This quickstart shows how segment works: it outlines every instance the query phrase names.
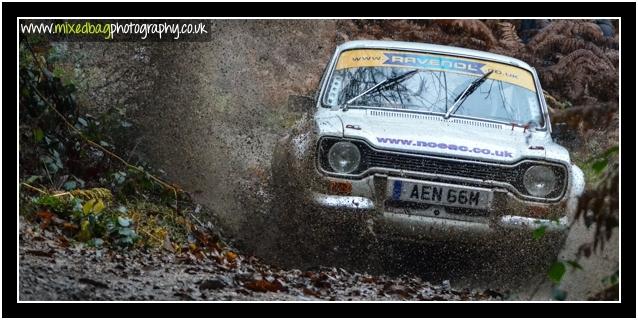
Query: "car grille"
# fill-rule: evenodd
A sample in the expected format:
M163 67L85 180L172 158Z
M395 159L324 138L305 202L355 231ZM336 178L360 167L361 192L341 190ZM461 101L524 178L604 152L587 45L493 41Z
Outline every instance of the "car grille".
M443 159L429 158L400 154L377 152L372 151L365 155L368 167L376 167L436 174L463 177L488 181L488 180L505 182L510 181L514 181L518 179L520 168L501 168L495 169L494 166L472 163L465 163Z
M522 178L526 170L530 167L537 164L550 165L554 170L559 180L559 186L545 198L553 199L562 195L566 185L566 171L564 165L545 162L524 161L514 165L501 165L492 163L472 161L450 158L449 159L423 155L385 151L371 148L366 142L352 139L348 140L358 146L361 152L361 166L355 171L348 175L338 175L347 178L360 178L363 173L373 174L376 170L370 169L390 169L432 174L441 175L440 180L446 180L445 176L453 178L458 177L476 179L476 185L487 185L491 182L500 182L509 184L522 194L529 196L523 184ZM344 139L330 138L323 138L319 144L319 162L322 168L328 172L332 171L327 161L327 152L333 144Z

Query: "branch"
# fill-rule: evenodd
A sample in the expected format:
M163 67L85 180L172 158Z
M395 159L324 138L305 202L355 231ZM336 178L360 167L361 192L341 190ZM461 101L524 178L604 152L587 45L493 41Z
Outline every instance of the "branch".
M119 161L129 168L136 170L147 175L156 182L165 188L174 191L176 210L178 210L178 204L177 189L173 186L159 178L149 173L144 170L132 165L121 157L86 137L82 132L69 122L63 114L59 112L51 102L29 81L25 81L44 102L52 110L59 116L70 129L76 133L89 144L99 149L113 158ZM36 64L41 70L44 73L43 67L38 63L36 58ZM29 49L34 57L35 59L35 54L28 44Z
M36 187L32 186L31 185L24 182L22 183L21 184L31 189L41 193L44 194L48 194L47 192L43 190Z

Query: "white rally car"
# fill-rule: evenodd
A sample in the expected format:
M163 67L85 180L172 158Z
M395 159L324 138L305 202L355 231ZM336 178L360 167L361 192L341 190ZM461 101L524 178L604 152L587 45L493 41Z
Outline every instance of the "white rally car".
M340 228L361 225L380 236L429 241L438 240L494 245L528 243L554 255L564 242L567 228L584 188L584 174L571 160L567 150L553 141L547 106L535 69L520 60L491 53L439 45L388 41L352 41L340 45L329 62L314 100L307 113L292 131L278 142L274 153L273 174L279 200L296 209L282 219L297 226L282 232L301 232L301 242L315 232L308 225ZM531 235L541 228L543 237L536 239Z

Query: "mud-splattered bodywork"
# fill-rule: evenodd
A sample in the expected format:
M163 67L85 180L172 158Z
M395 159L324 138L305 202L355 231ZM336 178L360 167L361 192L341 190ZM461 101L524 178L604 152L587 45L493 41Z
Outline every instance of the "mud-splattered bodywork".
M552 141L550 120L538 78L533 68L516 59L470 50L441 46L385 41L355 41L344 44L337 49L323 77L314 109L308 111L294 129L277 144L273 164L274 179L289 201L310 204L319 210L328 223L335 223L330 218L339 217L341 222L352 220L369 223L376 233L387 236L411 239L431 239L475 241L480 238L501 242L505 236L529 240L533 231L543 227L547 236L545 241L561 241L576 207L577 198L584 190L584 177L582 171L571 163L567 150ZM520 126L460 117L445 117L396 109L352 108L345 111L339 108L326 108L320 99L329 90L327 82L340 54L346 50L370 48L442 53L461 57L478 58L518 67L530 71L538 92L544 125L533 129ZM397 201L396 185L423 182L471 190L487 190L491 195L488 208L479 210L441 205L408 205L402 201ZM521 175L532 165L549 166L558 172L561 185L545 197L535 197L527 193L521 185ZM331 171L326 159L327 150L338 141L349 141L358 147L362 155L362 168L348 174L338 174Z

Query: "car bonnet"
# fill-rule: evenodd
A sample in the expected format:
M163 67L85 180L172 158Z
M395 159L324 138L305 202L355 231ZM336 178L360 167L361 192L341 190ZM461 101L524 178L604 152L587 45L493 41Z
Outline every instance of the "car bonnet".
M442 116L372 109L351 109L347 111L328 111L316 119L320 135L336 135L365 141L373 148L387 150L462 158L494 162L513 163L525 158L547 159L546 149L550 147L553 151L551 156L556 160L569 161L568 156L553 143L546 132L531 132L523 128L509 125L451 117L447 121Z

